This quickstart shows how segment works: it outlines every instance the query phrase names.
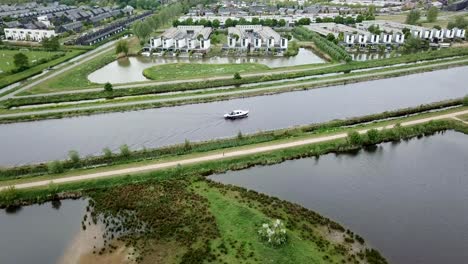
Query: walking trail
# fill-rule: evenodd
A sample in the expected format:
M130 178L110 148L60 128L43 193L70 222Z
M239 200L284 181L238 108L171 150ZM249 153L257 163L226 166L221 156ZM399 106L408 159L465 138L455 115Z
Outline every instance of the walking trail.
M288 148L323 142L333 140L345 138L347 137L347 133L342 133L334 135L325 136L308 139L299 140L291 142L272 145L222 153L220 154L211 154L200 157L187 159L183 159L176 161L159 163L123 169L112 170L103 172L87 174L56 179L52 181L57 184L102 178L107 177L132 174L163 169L177 166L178 165L186 165L203 162L223 159L261 153L271 151ZM450 118L454 119L459 115L468 114L468 110L467 110L425 118L423 118L401 123L402 126L407 126L425 123L430 121ZM41 180L43 181L38 181L13 185L17 189L21 189L44 186L50 184L51 180ZM376 128L379 130L393 128L395 124ZM370 129L358 130L361 134L365 133ZM9 187L8 186L0 187L0 191L1 191Z

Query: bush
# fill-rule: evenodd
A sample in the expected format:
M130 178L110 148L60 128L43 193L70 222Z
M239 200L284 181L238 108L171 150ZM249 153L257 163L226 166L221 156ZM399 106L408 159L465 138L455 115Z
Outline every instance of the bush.
M8 204L10 204L17 198L18 194L18 193L15 187L14 186L10 186L5 189L1 191L0 192L0 201L2 201Z
M287 241L287 234L284 225L281 220L277 219L272 223L271 224L265 223L264 223L258 231L259 234L261 239L271 245L276 247L285 244Z
M107 147L103 149L104 158L107 159L108 159L112 158L112 154L113 155L111 150Z
M184 150L188 151L189 150L192 148L190 141L187 139L185 139L184 146Z
M464 106L468 106L468 95L466 95L463 99L463 104Z
M63 172L64 170L63 165L60 161L56 160L51 162L47 165L49 175L50 174L58 174Z
M234 79L237 80L238 80L242 79L241 75L237 72L234 74Z
M69 151L68 155L70 160L73 164L78 164L80 161L80 157L77 151L73 150Z
M106 84L105 82L104 89L106 92L111 92L113 91L113 87L111 83L107 82Z
M352 145L354 146L358 146L362 145L363 141L363 140L360 134L356 131L353 131L348 133L347 141Z
M368 130L366 134L367 134L368 142L371 144L376 144L380 139L380 135L378 130L376 129L371 129L369 130Z
M130 150L127 144L123 144L125 145L122 145L119 147L120 151L120 155L124 157L129 157L131 154Z

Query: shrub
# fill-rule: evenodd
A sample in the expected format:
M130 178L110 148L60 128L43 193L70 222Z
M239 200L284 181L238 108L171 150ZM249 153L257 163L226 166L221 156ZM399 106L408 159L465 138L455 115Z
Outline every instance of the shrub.
M243 135L241 131L239 130L238 134L237 135L237 139L241 140L242 138L243 140Z
M186 151L191 149L192 147L190 141L187 139L185 139L184 146L184 150L186 150Z
M70 160L73 164L78 164L80 161L80 157L77 151L73 150L69 151L68 155Z
M15 187L13 186L8 186L7 188L1 191L0 192L0 201L2 201L6 203L11 203L17 198L18 194L18 193Z
M56 160L51 162L47 165L49 175L50 174L55 174L62 173L64 170L63 165L60 161Z
M113 91L113 87L111 83L107 82L106 84L105 82L104 89L106 92L111 92Z
M122 145L119 147L120 151L120 155L124 157L129 157L131 155L130 150L127 144L123 144L125 145Z
M111 150L107 147L103 149L104 158L108 159L112 158L112 154L113 155Z
M468 95L466 95L463 99L463 104L464 106L468 106Z
M281 220L277 219L272 223L271 224L265 223L264 223L258 231L259 234L261 239L271 245L276 247L285 244L287 241L287 234L284 225Z
M358 132L354 131L350 132L349 131L347 139L350 144L354 146L358 146L362 145L363 141L361 136Z
M374 144L377 143L380 139L380 134L378 130L376 129L371 129L367 131L367 137L370 144Z
M241 75L237 72L234 74L234 79L237 80L238 80L242 79Z

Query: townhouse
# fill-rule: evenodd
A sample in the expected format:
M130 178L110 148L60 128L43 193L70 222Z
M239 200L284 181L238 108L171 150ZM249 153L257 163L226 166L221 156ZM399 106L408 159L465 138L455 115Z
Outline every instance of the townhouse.
M211 45L210 36L212 32L212 28L201 26L177 26L179 27L174 27L167 30L161 35L150 40L150 45L151 49L155 50L176 51L184 51L188 52L191 51L206 52L210 49Z
M239 49L243 50L252 49L273 49L286 50L288 47L288 39L281 37L280 34L275 31L269 27L258 25L236 25L238 26L228 28L228 47L232 49Z

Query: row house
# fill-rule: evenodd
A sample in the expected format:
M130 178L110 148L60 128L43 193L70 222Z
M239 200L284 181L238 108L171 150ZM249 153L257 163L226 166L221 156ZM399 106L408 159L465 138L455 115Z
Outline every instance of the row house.
M274 49L286 50L288 47L288 39L281 37L280 34L275 31L269 27L258 25L238 25L235 27L228 27L228 47L238 49L251 49L249 48L258 49L262 48L271 49L276 48Z
M44 29L36 29L14 28L6 28L4 29L5 37L8 40L31 41L35 41L39 42L43 40L45 38L50 38L56 36L56 34L54 30Z
M161 36L154 38L150 39L150 45L151 49L171 50L176 51L176 50L189 51L206 51L210 49L211 43L210 36L212 32L212 28L201 26L179 26L176 28L171 28L165 31Z

